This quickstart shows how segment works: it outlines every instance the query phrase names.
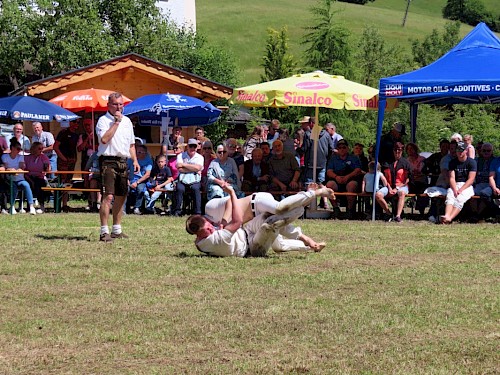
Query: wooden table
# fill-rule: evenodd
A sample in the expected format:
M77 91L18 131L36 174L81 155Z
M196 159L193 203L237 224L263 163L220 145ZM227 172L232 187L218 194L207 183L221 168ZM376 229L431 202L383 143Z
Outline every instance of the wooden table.
M64 187L61 181L61 176L66 175L78 174L83 175L88 175L92 173L93 172L87 171L82 171L74 170L72 171L53 171L49 172L57 176L57 185L55 190L54 188L54 211L59 214L61 207L61 194L64 194L64 190L60 188L64 188Z

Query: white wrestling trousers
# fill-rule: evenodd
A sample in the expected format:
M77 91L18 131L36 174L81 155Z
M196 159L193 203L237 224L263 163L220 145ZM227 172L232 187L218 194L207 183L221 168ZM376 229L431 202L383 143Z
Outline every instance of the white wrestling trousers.
M305 251L311 249L301 241L297 239L302 233L301 228L291 225L291 223L301 217L304 212L304 208L300 206L279 214L269 216L267 213L260 214L247 223L243 227L247 233L250 252L251 256L265 256L270 247L276 252L295 251Z
M305 192L301 192L287 197L279 202L275 200L271 193L262 192L253 194L254 198L251 202L252 210L255 216L265 213L276 214L288 211L298 207L304 207L311 203L315 195L314 191L309 191ZM205 207L205 215L214 222L221 222L225 209L226 202L229 200L229 196L222 198L216 198L209 201Z

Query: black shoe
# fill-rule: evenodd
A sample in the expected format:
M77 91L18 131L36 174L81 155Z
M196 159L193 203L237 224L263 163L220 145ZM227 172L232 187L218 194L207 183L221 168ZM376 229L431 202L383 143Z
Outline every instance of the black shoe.
M113 242L114 239L110 235L109 233L104 233L100 235L100 241L105 242Z
M384 216L384 220L387 222L392 222L393 220L393 216L390 214L385 214Z
M110 237L113 239L128 239L129 237L129 236L122 232L120 233L112 233Z

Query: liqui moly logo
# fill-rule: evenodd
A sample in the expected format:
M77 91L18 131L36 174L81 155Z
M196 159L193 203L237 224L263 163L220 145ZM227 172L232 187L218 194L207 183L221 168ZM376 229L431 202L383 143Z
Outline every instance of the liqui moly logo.
M392 84L390 85L385 85L385 89L384 87L386 97L387 96L399 96L403 94L403 85L401 84Z
M324 82L306 81L307 82L302 82L298 83L295 85L298 89L309 90L321 90L329 88L330 86L329 84Z

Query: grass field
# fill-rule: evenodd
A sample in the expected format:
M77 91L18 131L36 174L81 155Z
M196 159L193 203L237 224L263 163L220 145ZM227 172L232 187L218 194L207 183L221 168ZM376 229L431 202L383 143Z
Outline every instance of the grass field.
M309 9L318 2L311 0L275 0L271 2L264 0L255 0L251 2L228 0L198 0L196 4L197 8L197 29L211 40L218 43L233 52L237 58L242 71L241 84L251 84L259 82L262 71L261 65L268 28L280 29L283 25L288 27L291 52L298 60L302 59L305 48L301 43L304 33L304 27L315 24ZM365 6L338 2L334 5L335 9L342 10L338 15L338 21L345 25L352 34L352 43L356 44L365 26L376 26L387 42L410 48L410 38L421 39L431 33L432 29L442 30L446 22L440 14L447 0L412 0L406 25L403 29L401 25L406 5L405 0L378 0ZM490 11L500 14L498 0L481 0ZM461 33L462 37L471 30L470 26L462 25Z
M209 258L198 253L183 228L183 219L129 215L124 220L124 230L134 238L109 244L99 243L97 214L60 214L1 216L2 246L0 261L0 374L375 374L499 374L499 227L494 224L437 226L425 222L381 223L342 221L301 221L304 231L317 239L327 241L328 247L321 253L272 255L266 259Z

